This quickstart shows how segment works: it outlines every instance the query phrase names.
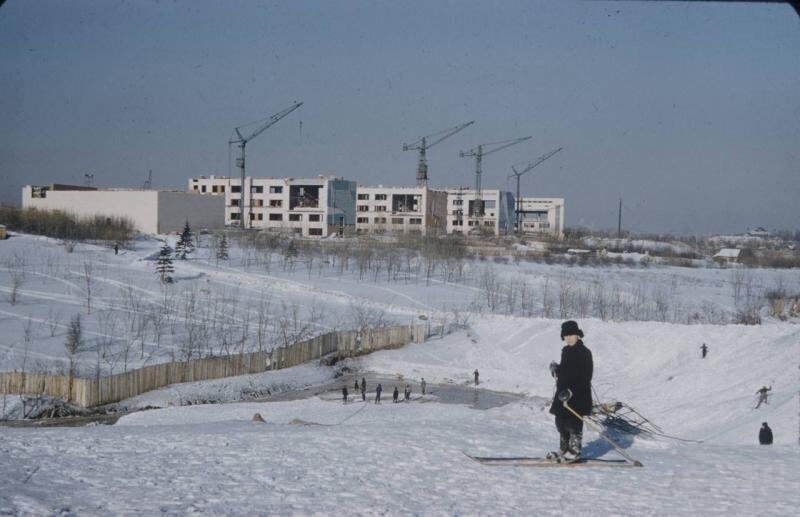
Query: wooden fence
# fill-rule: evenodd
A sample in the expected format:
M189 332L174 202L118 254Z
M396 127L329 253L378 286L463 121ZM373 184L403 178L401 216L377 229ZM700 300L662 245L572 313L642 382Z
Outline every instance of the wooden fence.
M40 394L65 400L81 406L87 407L121 401L171 384L215 379L287 368L308 362L335 353L339 358L351 357L382 349L394 348L413 342L425 341L425 325L407 325L367 330L363 332L351 331L335 331L284 347L275 348L270 352L256 352L206 358L181 362L160 363L97 379L73 378L71 384L69 377L37 373L13 372L0 373L0 394Z

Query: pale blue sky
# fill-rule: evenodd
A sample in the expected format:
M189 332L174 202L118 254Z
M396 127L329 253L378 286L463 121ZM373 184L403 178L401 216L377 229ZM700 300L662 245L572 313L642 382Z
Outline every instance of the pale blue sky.
M23 183L80 182L90 170L100 186L140 186L152 168L155 185L184 187L190 175L229 173L227 142L233 127L282 109L297 99L306 104L249 145L249 174L266 176L341 175L368 184L414 184L417 154L401 151L403 143L470 119L477 123L429 152L429 172L433 186L472 185L474 162L458 156L458 151L482 143L533 134L533 140L485 158L483 186L505 188L510 165L562 146L566 149L523 180L524 194L566 197L568 226L615 227L617 197L624 196L626 227L638 231L683 233L734 232L755 226L800 230L800 19L785 5L549 1L459 2L324 2L147 1L53 2L10 0L0 10L0 201L18 203Z

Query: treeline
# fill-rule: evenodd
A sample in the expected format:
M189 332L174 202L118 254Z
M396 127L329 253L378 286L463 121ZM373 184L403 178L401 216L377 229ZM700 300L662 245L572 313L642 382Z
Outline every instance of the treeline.
M6 226L10 230L25 233L45 236L70 241L106 241L124 244L132 238L135 232L132 222L124 218L100 216L88 217L78 217L62 211L41 210L33 208L21 208L6 206L0 206L0 223Z

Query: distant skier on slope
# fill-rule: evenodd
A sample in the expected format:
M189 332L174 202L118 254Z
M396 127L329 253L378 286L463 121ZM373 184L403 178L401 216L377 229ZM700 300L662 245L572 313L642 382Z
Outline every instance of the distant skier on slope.
M707 345L704 342L701 347L701 354L703 359L706 357L708 349Z
M342 389L342 393L343 401L344 404L347 404L348 400L348 390L346 386L345 385Z
M399 395L399 391L396 385L393 392L393 402L396 403L398 402Z
M591 383L593 372L593 360L591 352L583 343L581 339L584 334L575 321L570 320L563 323L561 329L561 339L567 344L562 349L560 364L553 362L550 366L551 375L556 379L556 392L549 412L555 416L555 423L560 436L560 450L561 456L567 459L576 459L580 457L582 446L582 438L583 422L565 408L558 398L558 394L567 389L572 390L572 397L569 401L569 405L580 415L590 415L592 407L591 388Z
M767 422L763 422L759 432L759 443L762 445L769 445L773 443L773 436L772 431L768 425Z
M375 405L376 404L380 404L381 400L382 385L378 382L376 389Z
M762 403L768 404L768 392L772 390L771 385L769 388L762 386L756 393L759 397L757 404L754 409L758 409Z
M479 383L479 373L478 369L475 369L473 373L474 377L474 384L477 386Z
M424 378L422 378L421 381L421 390L423 397L426 393L426 382Z

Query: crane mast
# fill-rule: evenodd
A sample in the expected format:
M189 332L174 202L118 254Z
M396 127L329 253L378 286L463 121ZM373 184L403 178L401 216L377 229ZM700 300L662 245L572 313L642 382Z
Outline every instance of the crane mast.
M483 208L481 187L482 165L483 157L494 153L532 138L532 135L520 138L490 143L481 144L476 147L466 151L460 151L459 157L475 157L475 201L471 215L477 217L482 217L484 212Z
M474 121L470 121L433 134L422 137L418 140L410 144L403 144L403 151L415 150L419 150L419 155L416 178L418 187L427 187L428 181L428 170L426 154L427 150L464 129L474 123Z
M516 203L515 220L517 232L519 234L521 230L520 226L521 222L520 214L521 210L521 204L520 181L521 176L532 170L539 165L561 151L564 147L560 147L543 155L533 161L528 163L520 172L513 166L511 167L513 172L512 175L516 177Z
M245 224L250 225L249 221L252 210L252 200L248 205L246 214L245 211L245 200L252 198L252 193L246 198L245 187L245 151L247 143L253 139L301 106L303 102L296 102L291 106L270 116L253 131L245 134L241 131L243 128L253 124L248 124L234 128L234 133L228 143L231 145L235 144L239 149L239 156L236 160L236 167L240 169L241 186L240 187L240 227L245 230ZM246 219L249 223L244 223Z

